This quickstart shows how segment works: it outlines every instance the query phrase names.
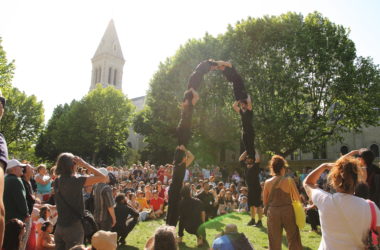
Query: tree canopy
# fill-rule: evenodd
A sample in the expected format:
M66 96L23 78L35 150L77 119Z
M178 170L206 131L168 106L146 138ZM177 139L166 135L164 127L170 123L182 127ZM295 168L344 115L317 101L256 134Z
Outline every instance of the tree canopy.
M112 87L103 88L99 85L95 89L79 101L74 101L70 104L60 105L56 107L50 120L46 128L40 136L36 149L37 155L51 161L55 160L58 154L62 152L70 152L79 155L96 164L103 163L111 164L123 159L128 153L128 149L126 145L128 134L128 130L131 124L131 119L134 108L132 104L122 92Z
M342 132L350 130L359 130L362 126L379 125L378 112L380 105L380 72L378 66L373 64L372 59L357 56L354 42L349 39L349 31L341 25L335 24L319 13L315 12L305 16L295 13L288 13L278 16L266 16L262 18L249 18L229 27L225 33L215 37L206 34L201 40L190 40L178 50L176 54L161 64L151 81L147 101L147 108L135 118L134 126L137 131L145 136L148 146L146 152L148 158L164 162L170 161L175 142L174 132L180 113L178 106L187 85L187 80L191 72L200 61L210 58L231 61L245 81L246 87L252 98L254 110L254 125L256 132L256 144L260 151L279 154L286 156L298 149L308 152L318 149L328 141L340 140ZM238 115L233 113L231 106L233 101L232 88L219 73L210 73L206 77L200 92L201 99L195 109L193 120L193 140L189 147L199 159L208 162L216 162L224 149L238 149L240 124Z

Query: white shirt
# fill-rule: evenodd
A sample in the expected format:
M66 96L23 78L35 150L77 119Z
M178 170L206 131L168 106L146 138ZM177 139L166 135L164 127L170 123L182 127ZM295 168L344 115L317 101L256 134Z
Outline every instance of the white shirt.
M186 169L184 178L184 182L187 182L189 179L189 171L190 170Z
M361 198L352 195L340 193L331 194L320 189L312 189L312 201L317 206L319 211L322 234L322 239L318 250L338 250L342 249L349 250L360 250L364 249L364 243L367 239L372 217L370 207L367 201ZM376 225L380 227L380 211L375 204L377 218ZM363 244L360 246L360 241Z

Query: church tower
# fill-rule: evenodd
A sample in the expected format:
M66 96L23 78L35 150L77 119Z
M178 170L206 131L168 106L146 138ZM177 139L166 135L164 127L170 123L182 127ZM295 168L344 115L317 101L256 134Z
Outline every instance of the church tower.
M115 87L117 89L122 90L122 85L123 67L125 62L113 20L112 19L109 23L107 28L98 47L92 60L92 75L91 82L90 91L94 89L98 83L101 83L104 88L110 85Z

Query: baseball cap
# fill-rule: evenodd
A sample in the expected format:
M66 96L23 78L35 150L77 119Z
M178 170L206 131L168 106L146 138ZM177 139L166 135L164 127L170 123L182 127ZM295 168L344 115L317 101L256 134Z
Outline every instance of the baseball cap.
M23 167L27 166L27 164L23 164L19 161L16 159L11 159L13 160L9 160L7 163L7 169L10 169L18 166Z

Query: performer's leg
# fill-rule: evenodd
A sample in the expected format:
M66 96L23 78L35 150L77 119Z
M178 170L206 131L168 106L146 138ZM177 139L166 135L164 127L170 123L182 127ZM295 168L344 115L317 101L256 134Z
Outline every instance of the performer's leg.
M244 84L243 80L239 74L237 73L235 68L234 67L230 68L231 67L226 67L223 72L224 76L228 79L227 80L233 83L233 88L234 92L235 100L243 100L248 98L248 97Z

